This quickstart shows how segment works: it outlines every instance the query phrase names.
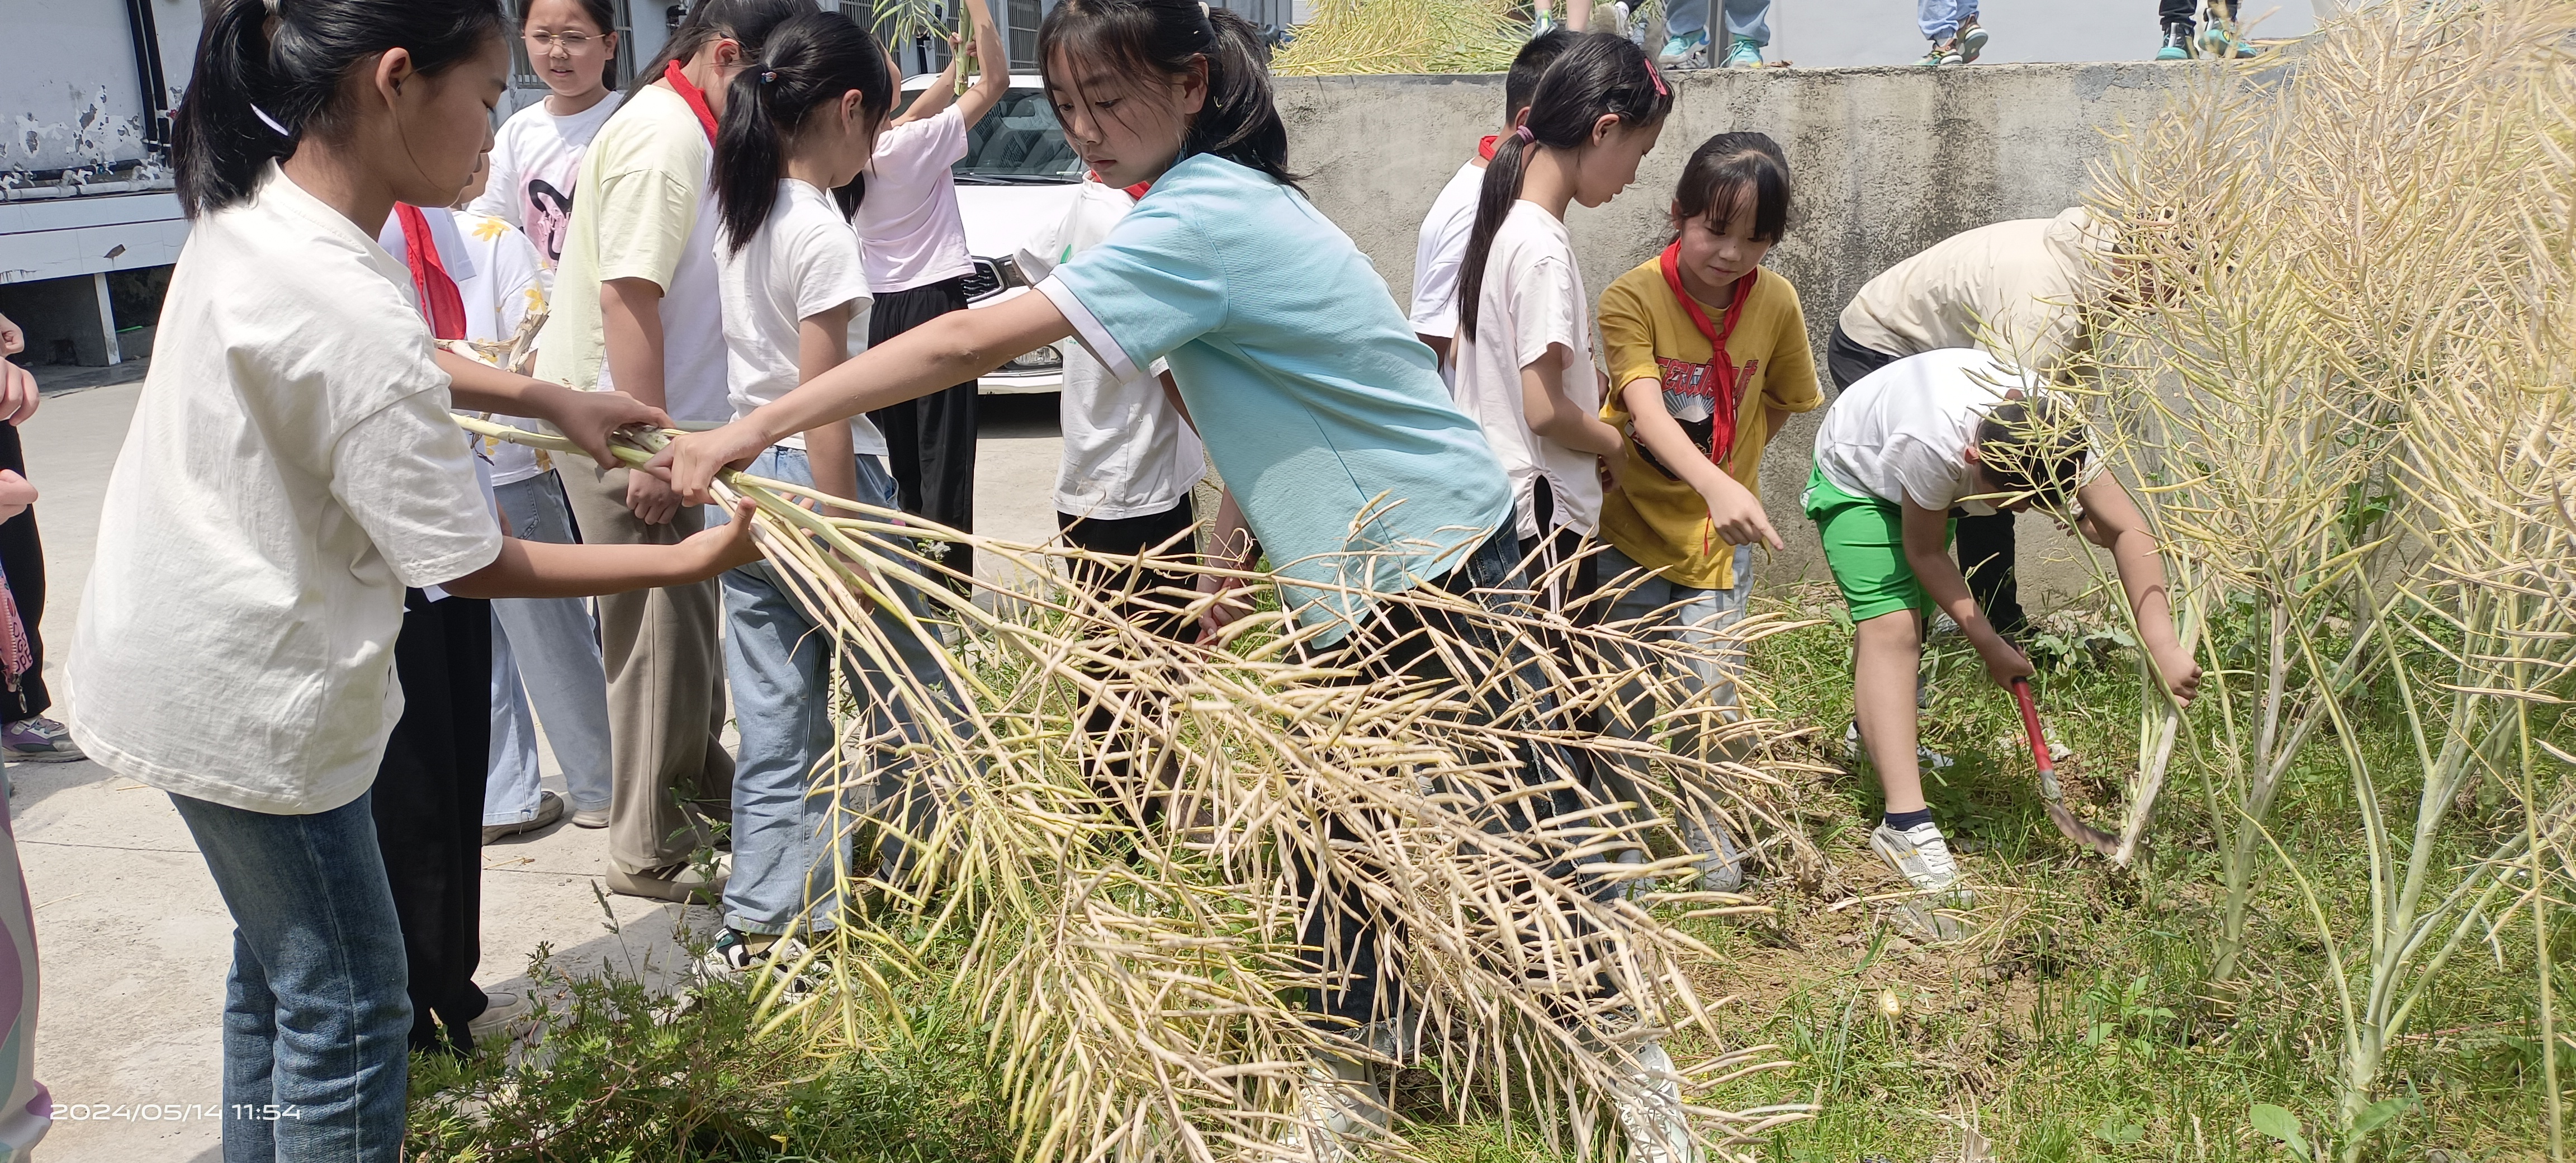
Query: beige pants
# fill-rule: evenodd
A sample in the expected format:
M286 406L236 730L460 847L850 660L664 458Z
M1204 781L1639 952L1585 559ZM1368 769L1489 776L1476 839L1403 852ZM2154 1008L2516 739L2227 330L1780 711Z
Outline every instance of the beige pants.
M734 762L719 740L726 720L725 671L719 642L722 602L719 584L712 580L691 585L610 595L598 600L612 740L614 788L610 809L610 858L626 872L644 872L679 864L711 839L708 820L730 818ZM603 472L584 458L565 458L562 479L583 541L592 544L671 544L703 528L705 509L684 505L669 525L646 525L625 504L627 469Z

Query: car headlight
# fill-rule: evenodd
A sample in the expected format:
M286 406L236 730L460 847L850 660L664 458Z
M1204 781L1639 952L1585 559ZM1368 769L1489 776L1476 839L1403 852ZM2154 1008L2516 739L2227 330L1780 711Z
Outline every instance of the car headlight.
M1009 362L1003 370L1026 372L1054 371L1061 369L1063 363L1061 351L1054 345L1046 345Z

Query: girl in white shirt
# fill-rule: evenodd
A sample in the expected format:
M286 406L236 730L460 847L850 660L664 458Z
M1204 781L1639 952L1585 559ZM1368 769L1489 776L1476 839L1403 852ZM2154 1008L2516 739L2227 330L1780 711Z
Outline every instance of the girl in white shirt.
M390 666L406 586L476 597L594 593L709 577L753 557L743 520L675 547L530 545L500 536L448 411L451 404L550 419L604 462L612 429L664 418L627 398L574 392L435 352L404 266L372 238L397 203L452 204L489 139L488 114L508 82L507 24L492 0L224 0L209 13L174 138L179 197L194 223L164 304L162 346L106 491L93 573L68 671L79 741L105 767L171 794L237 924L225 1012L224 1133L228 1158L326 1158L393 1163L402 1148L410 1009L404 946L373 827L369 788L403 699Z
M733 412L737 419L863 349L870 303L856 234L830 193L859 180L894 98L894 79L878 39L837 13L814 13L781 23L733 82L716 143L716 182L722 233L715 246ZM834 818L835 790L848 781L832 771L835 639L809 614L810 595L787 573L757 562L724 575L725 657L740 742L732 792L733 869L723 893L725 927L705 959L710 974L782 973L807 958L804 938L831 929L838 915L833 840L851 831ZM884 510L895 506L894 485L881 462L887 443L867 417L855 415L788 436L759 454L751 471ZM863 657L842 657L854 702L876 722L855 737L878 741L862 750L879 786L876 803L898 799L912 765L897 755L911 708L881 668ZM911 675L940 685L943 656L892 612L881 612L876 627ZM928 611L902 579L888 579L922 617Z
M521 32L530 64L550 90L544 101L515 112L500 128L492 145L490 181L469 206L473 212L504 220L527 234L540 253L547 289L562 251L584 150L622 100L612 87L619 41L609 0L529 0L523 10Z
M1537 557L1533 576L1554 572L1598 526L1604 468L1623 448L1623 434L1599 419L1602 393L1590 336L1590 304L1562 217L1570 203L1597 208L1633 182L1641 157L1653 148L1673 101L1667 86L1637 45L1610 34L1584 34L1565 50L1540 78L1525 118L1487 167L1459 279L1454 391L1461 406L1478 420L1513 484L1523 554ZM1592 588L1589 577L1559 577L1548 588L1559 600L1581 597Z

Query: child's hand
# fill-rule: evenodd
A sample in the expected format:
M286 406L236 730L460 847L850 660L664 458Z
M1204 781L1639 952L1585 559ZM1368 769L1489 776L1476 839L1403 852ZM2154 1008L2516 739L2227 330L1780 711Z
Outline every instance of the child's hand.
M38 499L38 490L16 471L0 469L0 520L14 519Z
M710 431L676 435L642 469L667 482L685 504L704 504L711 498L711 485L717 474L727 468L742 469L771 445L745 421L738 421Z
M680 542L681 549L701 557L700 576L711 577L759 560L762 554L751 538L754 503L747 499L739 499L728 523L703 530Z
M670 427L670 419L661 409L652 407L620 392L610 391L568 392L554 399L551 415L544 417L595 460L602 469L615 469L622 464L610 450L610 435L622 428L633 426Z
M1760 543L1776 551L1786 547L1770 522L1758 498L1731 477L1721 475L1718 487L1706 498L1712 528L1716 536L1730 546Z
M1597 458L1599 477L1606 491L1624 491L1626 457L1624 447L1620 453Z
M2157 673L2163 680L2168 691L2180 706L2187 707L2195 698L2204 673L2190 653L2176 643L2151 650L2151 657Z
M2008 689L2016 678L2026 679L2034 675L2035 670L2025 655L1998 634L1989 629L1976 644L1980 654L1987 666L1990 677L1997 685Z
M1202 616L1200 642L1204 644L1216 642L1228 625L1255 611L1251 603L1234 595L1234 591L1248 588L1250 583L1244 579L1202 573L1196 582L1199 593L1221 595Z

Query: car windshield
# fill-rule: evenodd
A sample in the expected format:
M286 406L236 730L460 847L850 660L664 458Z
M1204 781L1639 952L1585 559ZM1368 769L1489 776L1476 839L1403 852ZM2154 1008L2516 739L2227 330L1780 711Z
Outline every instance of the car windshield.
M966 156L952 167L957 181L970 184L1067 184L1079 181L1086 168L1065 140L1051 106L1040 89L1016 87L969 132Z

